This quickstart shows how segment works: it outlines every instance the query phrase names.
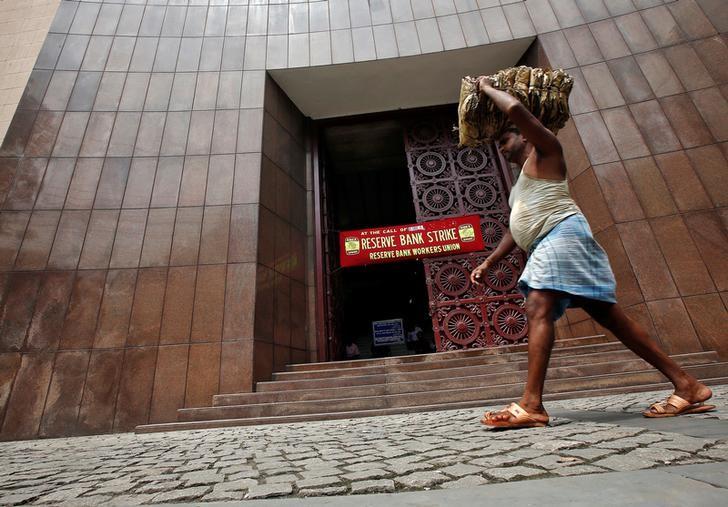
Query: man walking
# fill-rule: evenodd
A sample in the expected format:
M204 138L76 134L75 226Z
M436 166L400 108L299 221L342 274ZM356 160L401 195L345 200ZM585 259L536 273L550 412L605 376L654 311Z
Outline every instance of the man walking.
M526 309L529 325L527 381L522 399L497 412L487 412L480 422L491 427L516 428L545 426L549 419L542 403L543 388L554 339L554 321L562 316L567 307L581 307L598 323L613 333L622 343L665 375L675 385L674 394L664 401L654 404L642 414L647 417L666 417L714 410L715 406L703 404L712 396L711 390L688 374L653 342L643 328L627 316L617 304L615 295L616 283L605 252L594 239L586 219L570 195L566 178L566 168L561 146L555 135L547 129L518 100L507 93L493 88L485 76L478 80L479 90L507 115L514 126L506 129L499 141L500 149L506 160L521 165L521 173L511 192L509 202L511 209L509 230L492 254L471 273L471 282L478 284L486 272L517 245L530 255L519 283L519 289L526 297Z

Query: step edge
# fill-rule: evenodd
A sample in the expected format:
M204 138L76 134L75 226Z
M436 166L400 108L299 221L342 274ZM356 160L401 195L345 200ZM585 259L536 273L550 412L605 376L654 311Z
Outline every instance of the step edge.
M235 394L275 393L297 391L312 391L321 389L325 389L367 387L379 385L396 384L405 384L415 382L422 382L433 381L437 379L400 381L388 382L386 377L393 375L402 375L401 372L380 374L378 375L385 377L385 383L379 384L367 384L356 386L338 386L314 388L293 389L285 388L277 390L257 391L250 393L231 393ZM713 356L713 353L709 351L696 353L678 354L671 355L670 357L676 359L698 355L704 355ZM307 379L283 381L276 381L264 382L268 386L280 382L313 382L331 379ZM464 375L456 377L449 377L453 379L480 377L490 375L504 375L512 372L495 373L476 375ZM371 376L348 376L340 378L342 380L367 378ZM599 361L601 362L589 363L588 366L592 366L609 364L609 361ZM573 368L574 364L570 366L555 366L549 369L549 371L556 370L563 368ZM630 361L644 360L635 355ZM712 364L721 363L717 359L716 361L707 362L704 364ZM514 361L513 364L520 364L527 363L527 361ZM457 367L457 369L464 368L476 368L484 365L479 366ZM219 396L230 396L231 394L225 395L214 395L213 398ZM575 356L565 356L568 357L577 357ZM525 370L516 370L515 372Z
M168 431L196 431L227 427L244 426L256 426L270 424L292 424L303 422L382 416L416 412L455 410L484 404L488 406L509 401L510 399L501 398L497 399L474 400L463 402L455 402L451 404L421 405L384 409L338 412L330 412L284 416L274 416L259 418L244 418L181 422L154 423L135 426L134 433L139 434ZM564 399L574 399L607 396L624 392L645 392L666 389L672 385L668 382L619 387L591 389L544 395L545 401L556 401ZM700 379L707 385L722 385L728 383L728 376L724 377L715 377ZM379 413L368 415L363 412L377 412L388 411L385 415ZM336 417L340 414L347 414L343 417ZM594 395L594 392L607 393ZM201 426L196 428L188 426ZM584 396L574 396L580 394Z
M230 410L240 407L259 407L268 406L274 404L279 405L306 404L319 403L323 401L335 402L346 402L356 400L378 399L382 397L389 399L394 399L404 397L413 394L421 394L426 392L441 391L465 391L480 390L504 386L511 386L526 383L522 381L486 386L465 387L460 389L447 389L415 391L408 393L402 393L386 394L378 396L369 396L342 398L332 398L320 400L308 400L277 402L272 402L237 405L229 405L187 408L178 409L177 413L190 413L201 410L212 409L226 409ZM580 377L579 380L594 379L601 379L609 377L617 377L647 372L652 373L661 373L649 366L648 368L629 371L603 374L591 375ZM707 366L725 365L728 369L728 362L721 363L711 363L685 366L685 368L694 369ZM546 381L568 381L575 377L567 377L560 379L551 379L547 378Z
M481 351L493 351L491 352L479 352L485 355L498 354L499 349L527 347L527 344L513 344L494 347L485 347L478 349L463 349L455 351L449 351L435 352L424 354L415 354L393 357L406 358L411 358L438 355L454 355L460 353L469 353L474 354L476 350ZM595 334L593 335L588 335L575 338L567 338L555 341L555 347L559 344L569 341L590 340L588 339L601 338L606 339L605 343L612 343L617 341L610 338L605 334ZM286 368L298 366L302 366L329 365L338 361L319 361L310 363L289 363L285 365ZM394 359L393 358L369 358L353 360L340 361L350 363L372 361L382 361L381 365L386 365L386 361ZM297 370L287 370L280 373L291 373ZM560 346L557 348L569 348L569 346ZM405 360L405 362L418 362L413 360ZM355 365L350 368L355 368L359 366ZM581 346L577 344L573 347ZM350 367L344 367L343 369L347 369ZM323 368L324 370L329 368Z
M267 385L275 382L294 381L321 380L332 378L338 378L333 375L331 376L317 377L308 379L304 378L300 379L295 378L291 379L286 378L274 380L257 382L256 384L263 384ZM582 354L573 354L567 355L561 354L551 357L576 357L597 354L605 354L610 352L614 352L614 350L604 350L606 351L589 352ZM342 368L344 369L332 370L315 370L303 372L274 372L274 375L283 374L297 374L310 373L316 371L351 371L353 368ZM386 369L384 373L375 373L360 375L349 375L343 376L340 378L364 378L374 376L387 374ZM597 344L600 345L611 345L620 344L620 342L611 342L607 344ZM525 350L524 352L519 352L516 354L526 354ZM448 369L446 368L431 368L434 369ZM419 371L423 371L430 370L428 368ZM590 347L594 345L588 345L584 347ZM563 350L569 350L572 348L562 349ZM398 373L409 373L407 372L395 372ZM508 355L517 353L509 353ZM415 363L419 365L423 363ZM624 348L624 350L630 350L625 348Z
M406 361L399 363L388 364L384 363L368 366L344 366L340 368L329 368L298 370L290 370L275 372L273 374L295 374L328 371L344 371L362 368L383 368L408 364L425 364L429 362L441 362L461 360L462 358L455 357L453 358L444 358L433 361ZM560 347L553 350L561 352L573 349L578 350L585 347L592 347L607 346L622 343L616 340L610 340L600 343L595 343L584 345L578 345ZM527 344L522 344L517 346L524 349L510 352L484 352L480 354L471 354L472 357L485 356L496 356L512 354L521 354L526 353ZM436 356L440 354L452 354L464 351L450 351L446 352L437 352L426 354L418 354L399 356L395 356L388 358L383 358L380 360L391 360L395 358L430 357ZM328 362L306 363L297 363L294 365L334 365L340 361L330 361ZM494 351L516 346L503 346L501 347L496 347L477 349L469 349L465 352L472 350L485 350ZM595 335L584 338L601 337L606 335ZM371 361L374 359L362 359L357 361Z

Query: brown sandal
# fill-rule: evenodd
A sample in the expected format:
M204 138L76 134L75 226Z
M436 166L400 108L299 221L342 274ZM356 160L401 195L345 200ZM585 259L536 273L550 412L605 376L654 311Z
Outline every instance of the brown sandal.
M480 422L485 425L496 428L508 428L513 429L520 428L545 427L549 421L549 416L541 414L531 414L516 403L512 403L502 411L495 412L487 411L484 415ZM510 419L499 421L492 420L491 416L507 412L512 416Z
M663 401L652 404L649 409L643 412L643 417L654 418L674 417L679 415L701 413L708 412L716 409L716 405L707 405L702 402L692 403L674 394ZM666 409L669 404L676 409L674 412L668 412Z

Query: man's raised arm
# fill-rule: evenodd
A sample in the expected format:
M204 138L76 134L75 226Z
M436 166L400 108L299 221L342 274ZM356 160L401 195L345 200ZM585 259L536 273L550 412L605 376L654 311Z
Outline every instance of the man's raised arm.
M554 134L546 128L542 124L530 111L514 97L503 91L493 88L486 77L481 77L478 82L479 90L490 98L499 109L508 115L510 120L531 143L541 156L561 155L562 151L560 143Z

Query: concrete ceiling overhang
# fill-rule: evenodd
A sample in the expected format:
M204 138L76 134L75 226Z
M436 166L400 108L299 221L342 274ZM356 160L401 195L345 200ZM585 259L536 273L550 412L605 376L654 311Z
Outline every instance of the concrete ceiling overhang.
M489 74L516 64L535 38L529 37L514 40L468 48L421 55L343 64L285 69L269 70L270 75L304 114L314 119L321 119L456 103L459 98L460 81L463 76Z

